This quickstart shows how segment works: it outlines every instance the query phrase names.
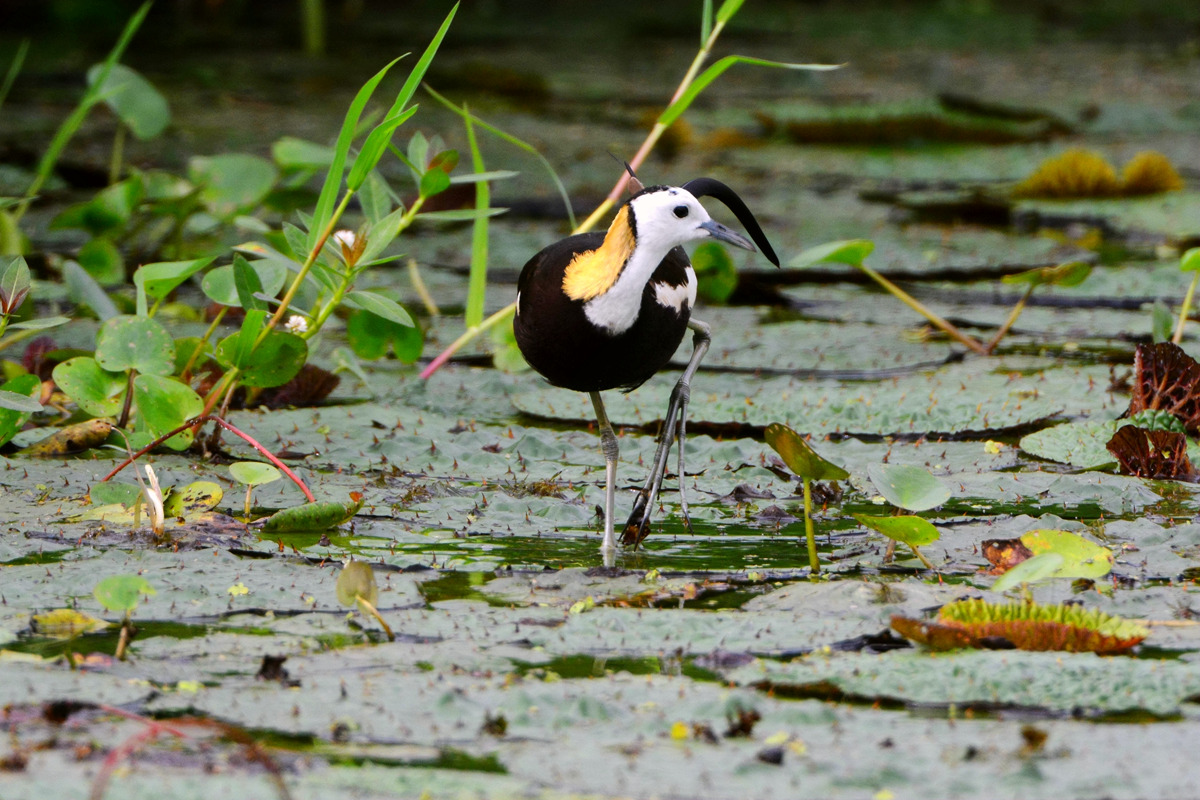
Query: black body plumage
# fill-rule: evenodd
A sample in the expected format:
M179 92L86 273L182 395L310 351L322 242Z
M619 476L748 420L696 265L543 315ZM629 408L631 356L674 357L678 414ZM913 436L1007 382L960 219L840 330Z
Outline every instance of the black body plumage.
M660 263L643 289L640 312L631 328L613 335L591 324L584 311L584 301L569 298L562 289L566 266L576 255L598 249L606 237L601 231L570 236L546 247L526 263L518 281L519 301L514 326L517 343L529 364L555 386L582 392L637 388L664 367L677 350L685 334L692 309L684 299L678 309L666 307L657 300L657 286L687 287L690 262L682 247L674 247Z

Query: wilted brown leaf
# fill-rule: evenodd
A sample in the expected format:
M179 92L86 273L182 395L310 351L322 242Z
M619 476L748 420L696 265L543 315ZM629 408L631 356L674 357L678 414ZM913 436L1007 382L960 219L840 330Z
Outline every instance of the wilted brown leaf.
M1117 430L1105 447L1116 457L1121 473L1143 478L1184 480L1195 482L1198 477L1197 472L1187 456L1187 438L1181 433L1158 430L1149 430L1132 425L1126 425Z
M1174 343L1139 344L1135 353L1131 400L1129 410L1131 415L1144 410L1162 410L1171 413L1182 421L1186 430L1193 433L1200 431L1200 365Z
M987 574L1000 575L1029 558L1034 554L1019 538L1014 539L1002 539L986 540L981 544L982 554L993 565Z

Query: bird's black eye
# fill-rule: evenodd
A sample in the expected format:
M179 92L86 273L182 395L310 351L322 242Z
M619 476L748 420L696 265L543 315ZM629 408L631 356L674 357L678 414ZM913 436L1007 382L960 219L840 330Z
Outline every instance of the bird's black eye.
M679 205L674 208L673 212L676 217L681 219L687 217L689 213L688 207L684 205Z

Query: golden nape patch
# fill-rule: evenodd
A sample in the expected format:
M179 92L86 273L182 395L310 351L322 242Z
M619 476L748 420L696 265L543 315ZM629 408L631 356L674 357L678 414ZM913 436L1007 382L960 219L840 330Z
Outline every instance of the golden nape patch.
M583 252L575 256L565 269L562 287L565 294L573 300L588 301L608 291L620 276L622 269L634 250L636 242L628 220L629 208L624 205L610 226L601 245L594 250Z

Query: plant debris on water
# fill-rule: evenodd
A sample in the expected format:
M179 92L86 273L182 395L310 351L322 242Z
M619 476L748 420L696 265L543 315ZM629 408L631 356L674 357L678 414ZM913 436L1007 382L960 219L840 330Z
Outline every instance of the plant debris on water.
M343 9L323 20L315 2L269 22L247 7L103 9L51 2L0 40L0 685L2 795L527 797L547 793L603 797L1193 797L1200 773L1181 746L1198 735L1200 373L1194 303L1200 276L1200 119L1193 94L1195 10L971 5L804 5L723 0L684 14L619 3L605 15L548 7L529 19L481 7ZM712 326L712 350L690 383L685 460L670 464L642 547L602 562L604 467L590 399L549 385L526 369L511 330L518 271L529 257L573 230L602 230L624 198L625 159L651 185L711 175L737 188L783 257L780 271L711 242L694 249L699 319ZM630 507L651 465L669 394L691 353L686 343L666 369L633 392L603 398L620 443L617 514Z

